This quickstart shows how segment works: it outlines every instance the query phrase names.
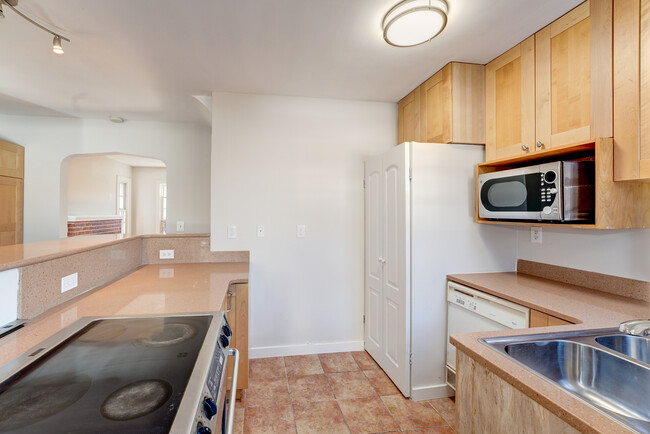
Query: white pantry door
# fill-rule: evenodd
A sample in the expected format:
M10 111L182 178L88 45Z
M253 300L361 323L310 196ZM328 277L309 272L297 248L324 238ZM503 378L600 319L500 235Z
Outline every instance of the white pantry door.
M365 348L377 362L406 397L410 395L410 237L409 145L405 143L396 147L382 155L366 161L365 170L365 214L366 242L365 311L366 318L365 331Z

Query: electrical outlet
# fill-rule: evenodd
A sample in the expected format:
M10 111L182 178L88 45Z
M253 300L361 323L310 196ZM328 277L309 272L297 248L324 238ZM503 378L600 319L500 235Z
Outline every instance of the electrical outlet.
M74 273L72 274L71 274L61 278L61 292L63 293L72 289L76 288L78 285L78 273Z
M184 232L185 230L184 221L177 221L176 230L178 232Z
M235 225L228 225L227 232L227 236L229 239L233 239L237 238L237 226Z
M297 238L304 238L306 233L306 229L305 225L299 224L297 225L296 234Z
M264 237L265 235L265 230L264 225L258 225L257 228L257 237L260 238Z
M160 249L159 254L160 259L174 259L174 250L161 250Z
M535 243L542 244L542 227L531 227L530 230L530 241L531 243Z

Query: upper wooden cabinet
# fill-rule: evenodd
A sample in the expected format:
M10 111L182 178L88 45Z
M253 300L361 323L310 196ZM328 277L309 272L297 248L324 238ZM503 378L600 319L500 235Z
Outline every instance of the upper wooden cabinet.
M22 179L24 176L24 148L18 145L0 140L0 176L5 176Z
M629 180L650 179L650 0L614 0L613 13L614 19L613 28L614 42L614 155L616 163L614 174L614 180Z
M422 84L398 103L398 142L411 141L438 143L456 143L479 144L485 143L485 67L481 65L451 62Z
M567 145L600 137L609 137L613 135L612 116L612 0L591 0L585 2L535 34L536 128L536 140L545 148Z
M613 135L612 26L612 0L590 0L583 3L490 63L486 67L486 160L514 157L532 152Z
M418 87L398 103L398 144L408 141L422 141L420 138L420 91Z
M486 87L486 160L492 160L520 155L528 152L535 140L535 76L534 35L527 39L486 65L485 75Z

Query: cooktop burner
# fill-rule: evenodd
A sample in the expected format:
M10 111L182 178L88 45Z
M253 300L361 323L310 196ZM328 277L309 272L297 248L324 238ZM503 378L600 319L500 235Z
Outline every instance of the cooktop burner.
M138 418L150 413L156 410L168 400L171 394L172 388L170 384L161 380L143 380L125 386L115 391L105 400L100 409L103 416L111 420L123 421Z
M104 319L94 321L0 384L0 432L43 433L99 432L104 433L168 433L173 422L211 321L211 315L192 316Z
M189 324L184 324L165 324L161 326L156 326L145 332L140 341L143 345L154 347L161 347L179 344L190 339L196 334L197 330L195 327Z

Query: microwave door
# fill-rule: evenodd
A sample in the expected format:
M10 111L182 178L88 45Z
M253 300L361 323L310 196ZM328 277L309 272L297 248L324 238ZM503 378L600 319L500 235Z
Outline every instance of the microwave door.
M485 180L480 180L479 185L480 192L479 211L479 216L483 218L517 220L542 220L542 210L544 206L541 200L540 192L543 174L538 171L503 177L497 177Z

